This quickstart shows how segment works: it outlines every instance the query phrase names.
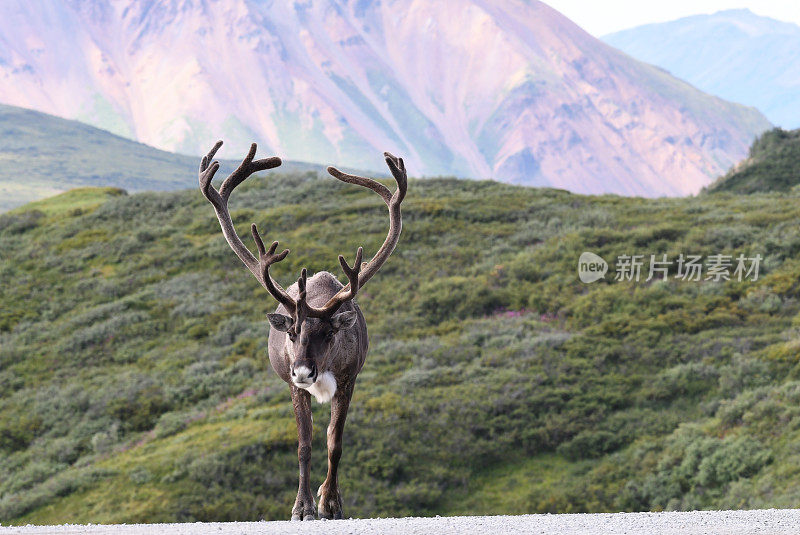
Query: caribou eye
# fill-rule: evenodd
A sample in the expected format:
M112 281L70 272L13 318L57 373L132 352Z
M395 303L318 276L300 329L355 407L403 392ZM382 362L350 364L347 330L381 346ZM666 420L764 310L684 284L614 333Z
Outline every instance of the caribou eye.
M325 336L325 340L328 341L330 341L334 336L334 332L328 332Z

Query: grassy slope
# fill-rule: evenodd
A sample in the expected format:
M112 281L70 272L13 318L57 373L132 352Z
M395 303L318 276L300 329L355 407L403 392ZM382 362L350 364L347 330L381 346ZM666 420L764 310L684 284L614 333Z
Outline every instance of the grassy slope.
M751 193L772 191L784 193L800 183L800 130L786 131L778 127L761 135L752 145L747 159L737 165L707 188L711 192Z
M172 190L186 187L186 177L195 173L196 159L161 151L111 134L105 131L74 121L67 120L31 110L0 104L0 137L3 141L0 150L0 198L0 210L4 210L78 186L116 186L134 191L153 190Z
M412 183L406 204L404 234L392 259L359 295L370 329L371 351L357 389L346 431L342 481L346 512L352 516L729 507L800 506L800 375L798 334L800 303L800 202L791 193L653 200L580 196L554 190L526 189L488 182L431 180ZM266 313L275 306L225 245L210 206L197 191L122 195L117 189L75 191L0 216L0 278L0 325L0 519L3 523L98 522L287 518L296 488L295 433L287 388L271 371L265 357ZM374 252L385 235L387 217L376 196L308 173L255 179L235 193L233 215L243 234L252 220L294 251L276 271L286 284L305 266L336 271L336 254L352 255L359 243ZM586 249L611 260L620 254L761 254L766 258L758 282L578 283L577 257ZM314 484L322 481L327 406L315 405Z
M86 186L112 186L135 192L151 190L158 191L182 189L193 183L199 158L170 153L114 135L108 132L76 121L66 120L36 111L0 104L0 208L0 212L77 187ZM321 166L291 162L286 162L283 169L300 170L321 169Z

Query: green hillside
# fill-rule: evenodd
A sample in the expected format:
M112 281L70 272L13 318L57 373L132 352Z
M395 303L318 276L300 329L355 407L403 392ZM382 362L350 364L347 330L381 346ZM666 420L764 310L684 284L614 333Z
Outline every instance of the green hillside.
M750 193L771 191L786 192L800 183L800 129L788 131L778 128L763 133L752 145L747 159L738 164L725 175L713 183L706 190L710 192L726 192L750 194Z
M371 348L348 419L342 463L345 513L352 516L601 511L800 506L800 199L792 193L662 199L585 196L485 182L438 179L411 182L404 210L404 232L395 254L357 298L369 323ZM297 486L295 426L287 388L270 369L265 356L268 312L276 306L226 246L210 205L197 190L129 195L114 189L80 189L0 216L0 521L5 524L35 523L287 519ZM379 198L369 192L309 173L253 178L233 194L233 215L243 235L251 221L293 251L275 273L287 285L304 266L337 272L337 253L351 254L359 244L374 252L385 237L387 216ZM758 280L617 282L613 276L617 255L763 255ZM588 285L577 280L577 260L582 251L592 251L613 263L605 279ZM324 435L329 407L316 404L312 485L324 478Z
M123 188L132 192L177 190L193 184L199 158L170 153L114 135L108 132L76 121L66 120L36 111L0 104L0 212L77 187L98 186ZM300 170L321 169L321 166L292 162L286 162L283 169ZM209 146L216 140L210 139Z

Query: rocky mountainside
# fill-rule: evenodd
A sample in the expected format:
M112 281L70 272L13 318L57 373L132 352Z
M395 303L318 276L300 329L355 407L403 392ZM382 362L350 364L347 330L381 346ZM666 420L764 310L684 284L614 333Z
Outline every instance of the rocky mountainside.
M0 101L87 122L163 149L199 155L220 137L229 141L226 157L237 158L254 139L267 150L290 159L365 168L381 168L380 151L389 150L404 155L413 174L471 176L531 185L549 185L581 192L609 192L647 196L692 194L745 155L751 140L770 125L758 111L711 97L657 68L639 62L595 39L543 2L465 0L421 1L310 0L293 2L184 0L140 1L124 0L10 0L0 4Z
M645 25L602 37L604 41L643 61L659 66L702 90L729 100L756 107L773 123L788 128L800 128L800 26L757 15L746 9L725 10L714 14L692 16L669 22Z

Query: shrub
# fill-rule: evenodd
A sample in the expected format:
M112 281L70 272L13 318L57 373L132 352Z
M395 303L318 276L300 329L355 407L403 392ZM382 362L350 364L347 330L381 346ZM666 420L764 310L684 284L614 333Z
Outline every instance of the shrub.
M597 458L617 449L623 442L618 435L605 431L582 431L572 439L560 445L557 450L561 454L572 460L588 458Z

